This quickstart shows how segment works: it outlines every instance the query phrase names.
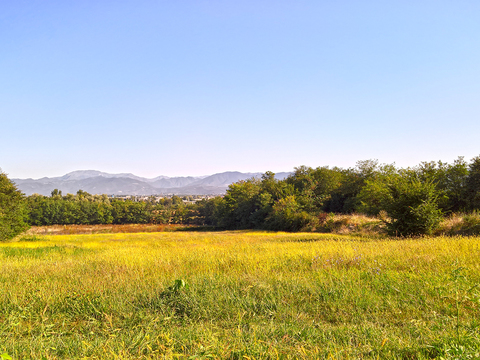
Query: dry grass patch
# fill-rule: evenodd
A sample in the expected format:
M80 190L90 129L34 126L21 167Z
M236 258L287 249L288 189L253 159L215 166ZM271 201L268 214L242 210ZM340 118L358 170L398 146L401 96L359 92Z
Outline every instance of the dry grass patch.
M471 236L480 235L480 212L471 212L473 213L462 214L464 213L457 214L453 214L443 220L439 228L436 232L437 235L445 235L456 236L454 235Z
M329 214L325 214L320 217L321 226L316 230L320 232L326 232L340 234L355 234L367 236L383 235L386 234L385 227L382 221L378 218L361 214L335 214L331 213Z

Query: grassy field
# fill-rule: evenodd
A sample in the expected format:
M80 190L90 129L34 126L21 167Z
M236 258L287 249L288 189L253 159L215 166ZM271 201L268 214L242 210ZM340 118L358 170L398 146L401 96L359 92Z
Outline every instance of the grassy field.
M30 235L18 241L0 244L0 305L1 329L0 351L15 359L209 359L312 359L480 359L480 288L480 237L443 237L399 240L366 238L334 234L246 232L170 232L122 234Z

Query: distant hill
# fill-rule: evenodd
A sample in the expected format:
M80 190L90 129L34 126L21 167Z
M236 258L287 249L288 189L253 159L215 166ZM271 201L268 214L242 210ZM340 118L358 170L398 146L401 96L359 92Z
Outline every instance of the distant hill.
M33 179L12 179L21 191L28 195L36 193L43 195L50 195L53 189L59 189L64 194L70 193L74 194L80 189L92 194L127 195L166 195L170 194L183 195L216 195L224 194L229 185L235 182L255 177L261 177L262 173L225 172L201 177L171 177L161 176L151 179L140 177L130 173L116 174L111 174L93 170L80 170L71 172L60 177ZM280 179L287 177L290 173L282 172L275 176Z
M179 177L169 178L166 177L150 182L151 185L157 188L174 188L187 186L192 183L198 180L198 178L192 177Z

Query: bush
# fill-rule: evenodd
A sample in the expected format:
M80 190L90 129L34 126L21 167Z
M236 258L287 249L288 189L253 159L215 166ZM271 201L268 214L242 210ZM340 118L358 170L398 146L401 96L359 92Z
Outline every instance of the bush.
M271 213L266 220L267 227L269 230L284 231L297 231L306 230L315 226L318 221L316 217L302 210L298 203L296 201L294 196L287 196L286 198L280 199L274 205Z
M442 212L439 208L438 203L438 197L439 193L436 189L435 184L431 181L420 181L414 174L407 172L403 172L367 181L367 183L360 196L362 200L363 208L373 213L383 210L389 215L384 219L389 235L402 236L431 235L439 225L442 219Z
M418 180L412 180L408 181L400 181L389 186L390 192L389 200L385 204L385 210L390 218L386 225L390 235L402 236L421 235L430 235L439 225L442 219L442 213L438 206L438 195L435 189L435 185L430 182L422 182Z

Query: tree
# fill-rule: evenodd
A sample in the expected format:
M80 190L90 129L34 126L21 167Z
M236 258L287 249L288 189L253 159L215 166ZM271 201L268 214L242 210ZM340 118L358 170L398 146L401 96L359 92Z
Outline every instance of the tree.
M467 164L463 158L464 157L460 157L451 164L445 163L441 161L435 162L422 162L419 166L414 169L422 181L430 181L434 183L439 193L439 205L443 212L457 212L466 210L467 206L466 189L467 180L469 173Z
M395 173L386 173L373 179L367 180L366 185L359 194L359 198L362 202L363 208L369 213L377 213L383 209L389 217L385 221L389 234L399 236L411 236L427 234L432 234L434 230L438 227L442 217L442 213L438 203L439 192L432 180L421 181L415 172L410 170L405 170Z
M312 215L305 211L303 211L301 205L296 201L295 196L292 195L278 200L273 207L272 211L266 219L266 225L268 229L278 231L299 231L316 225L316 218Z
M327 167L317 167L313 173L316 183L314 191L315 195L315 204L318 210L324 210L326 205L331 199L333 194L341 185L344 177L340 169L336 168L331 169Z
M471 162L469 165L469 173L466 182L466 190L468 201L468 203L470 210L480 210L480 155L471 160Z
M367 180L375 177L378 171L378 160L365 160L363 161L358 161L355 168L343 169L336 169L342 176L335 180L341 183L332 191L331 195L324 205L323 210L327 212L342 213L351 213L357 210L360 205L358 195L365 185Z
M24 195L18 190L13 182L9 180L6 174L0 171L0 240L2 241L10 239L29 228L28 227L24 220L25 216L25 206Z
M253 179L243 180L233 184L229 185L218 213L220 220L218 226L229 229L243 229L254 228L255 223L252 223L251 215L259 209L257 199L261 191L261 184L260 180L252 178Z
M51 193L51 197L61 197L62 195L62 191L57 189L54 189Z

